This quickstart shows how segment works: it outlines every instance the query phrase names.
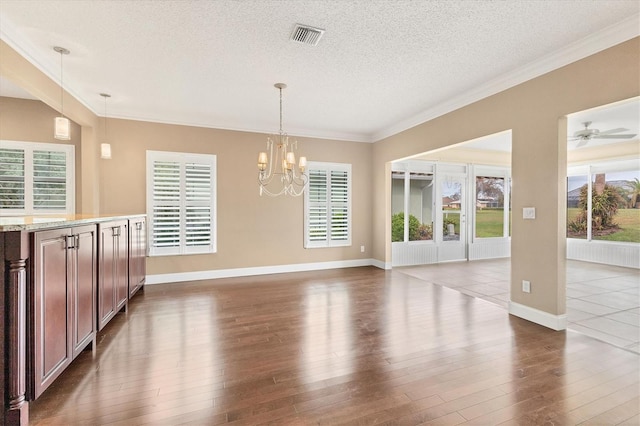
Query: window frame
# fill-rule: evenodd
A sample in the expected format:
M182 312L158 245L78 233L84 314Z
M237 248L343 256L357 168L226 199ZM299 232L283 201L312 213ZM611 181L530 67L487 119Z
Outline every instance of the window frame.
M472 189L473 198L472 217L472 225L471 229L473 241L479 241L505 239L511 239L511 213L512 179L510 169L503 167L497 167L481 165L474 165L471 175L470 189ZM477 203L478 203L476 183L477 179L482 177L486 178L503 179L503 224L502 222L503 233L501 236L484 237L478 237L476 233L477 217Z
M147 230L149 238L148 251L149 256L188 255L193 254L209 254L217 252L217 167L217 156L212 154L203 154L146 150L146 182ZM179 163L180 200L169 204L179 207L179 246L159 247L154 245L154 207L162 203L154 203L154 169L153 164L157 161ZM190 206L208 206L210 210L210 242L205 246L187 246L186 209ZM187 200L186 191L186 165L191 163L210 166L211 173L210 200L208 204Z
M0 147L3 149L22 150L24 153L24 209L0 209L0 216L37 216L56 215L60 214L67 215L75 214L75 146L71 144L65 144L23 141L4 140L0 140ZM35 194L34 187L35 178L34 173L34 151L44 151L65 153L65 209L34 209L34 198Z
M593 237L593 232L592 215L593 207L591 206L594 187L593 183L594 179L597 174L603 174L621 172L636 172L640 170L640 159L636 158L630 159L612 159L600 161L595 160L572 166L568 166L566 177L567 186L565 196L566 221L565 224L565 238L573 240L599 244L638 244L638 242L620 241L610 241ZM588 206L587 211L587 230L585 238L573 237L567 235L568 231L568 219L569 215L568 198L568 183L570 177L580 177L582 176L586 177Z
M309 175L309 183L305 189L304 194L304 248L316 248L347 247L352 245L352 182L353 178L352 171L352 165L348 163L318 162L307 162L307 172ZM331 239L332 220L331 215L331 172L346 172L347 178L347 201L344 206L347 212L347 235L346 239ZM325 240L319 240L311 241L310 236L310 209L314 206L326 206L326 221L327 225L326 236ZM325 172L327 177L326 196L325 201L321 203L317 202L311 203L310 199L311 173L312 170Z
M392 163L391 170L391 178L392 186L391 191L393 191L393 173L403 173L402 179L395 179L402 182L402 202L404 218L403 233L403 240L399 241L392 241L392 245L403 244L416 245L435 244L438 233L436 225L438 218L436 199L439 193L436 189L437 185L436 167L434 163L425 161L404 161L396 163ZM430 239L419 239L411 240L409 235L410 233L409 225L411 212L410 213L411 199L411 174L430 175L433 183L431 185L431 230L432 234ZM394 212L392 199L392 204L391 217L400 212ZM421 225L428 225L428 224L421 220Z

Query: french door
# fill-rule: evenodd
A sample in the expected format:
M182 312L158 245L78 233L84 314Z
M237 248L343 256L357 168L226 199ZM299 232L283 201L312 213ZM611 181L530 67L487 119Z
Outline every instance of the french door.
M437 232L436 241L438 245L438 262L457 261L467 259L467 255L466 186L466 179L465 175L446 174L438 176L439 204L437 221L441 225L436 227Z

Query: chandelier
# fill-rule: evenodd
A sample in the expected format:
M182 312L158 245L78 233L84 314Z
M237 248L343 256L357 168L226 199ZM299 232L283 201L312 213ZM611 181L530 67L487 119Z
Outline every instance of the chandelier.
M282 195L299 196L303 193L308 181L308 177L305 171L307 161L305 156L299 157L299 162L296 168L297 140L289 141L289 136L282 130L282 91L287 85L283 83L277 83L273 86L279 90L280 100L280 126L278 135L272 135L267 138L267 152L260 152L258 158L258 167L259 173L258 178L260 195L277 196Z

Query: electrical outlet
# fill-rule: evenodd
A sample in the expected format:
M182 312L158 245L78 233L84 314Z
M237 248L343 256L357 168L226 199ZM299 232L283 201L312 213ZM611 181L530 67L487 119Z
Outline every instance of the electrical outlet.
M522 291L526 293L530 293L531 291L531 285L530 281L524 280L522 282Z
M361 253L364 253L365 251L365 246L363 245L360 247Z

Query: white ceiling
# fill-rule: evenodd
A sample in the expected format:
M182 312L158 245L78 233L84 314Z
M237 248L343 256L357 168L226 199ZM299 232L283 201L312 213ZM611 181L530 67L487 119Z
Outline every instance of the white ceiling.
M636 0L421 1L413 0L178 0L174 1L130 0L112 1L104 0L0 0L0 37L57 82L60 75L60 56L52 46L63 46L72 52L64 58L64 87L98 115L104 112L104 100L98 93L109 93L108 116L113 117L272 133L278 128L278 93L272 84L282 81L290 86L284 91L284 129L291 134L361 141L375 141L496 92L636 36L640 34L640 3ZM296 22L327 30L317 47L289 42L290 33ZM6 80L0 82L0 94L5 94ZM598 128L612 128L608 122Z

